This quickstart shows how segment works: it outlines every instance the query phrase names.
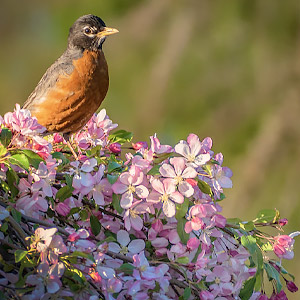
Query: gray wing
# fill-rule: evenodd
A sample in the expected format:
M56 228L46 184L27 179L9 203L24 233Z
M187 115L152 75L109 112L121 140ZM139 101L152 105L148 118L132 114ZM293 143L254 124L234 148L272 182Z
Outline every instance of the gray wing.
M47 70L39 82L36 87L25 102L22 107L23 108L31 110L34 110L34 106L45 99L45 97L48 92L56 83L58 79L61 74L69 74L73 71L74 67L72 62L82 56L82 51L78 49L67 49Z

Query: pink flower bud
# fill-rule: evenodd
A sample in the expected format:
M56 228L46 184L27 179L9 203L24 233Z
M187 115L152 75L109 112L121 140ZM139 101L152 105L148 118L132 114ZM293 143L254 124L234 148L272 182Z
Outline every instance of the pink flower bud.
M197 181L195 179L189 178L185 180L187 181L185 182L187 182L192 185L192 187L198 186L197 185Z
M112 143L109 147L109 149L112 153L117 154L121 152L121 145L118 143Z
M291 292L296 292L298 291L298 287L296 285L293 281L287 281L286 286L287 284L287 289Z
M275 299L278 300L288 300L288 299L284 291L282 290L276 295Z
M56 209L57 213L63 216L67 216L69 214L70 210L69 206L68 206L64 203L61 202L56 205Z
M279 219L278 224L281 226L285 226L288 222L289 221L285 218L281 219Z
M53 135L53 139L54 143L62 143L64 139L63 138L60 134L56 133Z
M148 146L147 142L139 141L141 142L133 143L132 142L132 146L134 150L138 150L142 148L147 149L148 147Z
M92 278L94 282L99 283L101 283L102 279L98 272L93 272L89 274L91 278Z

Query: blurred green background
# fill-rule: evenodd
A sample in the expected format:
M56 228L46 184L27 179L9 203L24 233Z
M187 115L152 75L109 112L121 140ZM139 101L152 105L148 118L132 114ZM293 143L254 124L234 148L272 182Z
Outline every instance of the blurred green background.
M227 198L223 203L226 217L254 218L258 210L265 208L278 208L282 216L290 219L285 233L300 229L300 83L300 0L273 1L245 0L202 1L198 0L53 0L49 1L27 0L1 0L0 15L0 114L11 111L16 103L23 103L31 92L46 69L65 49L68 30L71 25L80 15L92 13L102 17L108 26L119 28L120 33L107 39L104 48L110 71L110 90L103 104L112 120L120 124L120 128L135 132L135 141L146 140L155 132L162 141L173 145L180 139L185 139L190 132L196 133L202 138L209 136L214 139L214 150L225 155L225 164L234 171L234 188L226 192ZM288 263L288 267L297 277L296 283L300 287L300 241L295 242L295 260ZM288 299L300 299L298 294Z

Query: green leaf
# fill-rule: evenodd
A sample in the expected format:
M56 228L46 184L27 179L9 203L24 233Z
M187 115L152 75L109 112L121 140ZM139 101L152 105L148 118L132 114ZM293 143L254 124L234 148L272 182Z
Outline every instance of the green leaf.
M128 263L125 263L121 265L119 269L122 273L123 272L128 275L132 275L134 268L134 266Z
M263 270L259 271L261 272L256 273L256 279L254 287L254 290L257 291L261 290L262 286L263 276Z
M22 168L27 171L29 171L29 167L30 165L29 161L27 157L24 153L18 153L20 154L15 154L10 157L9 158L10 163L14 165L16 165Z
M242 222L242 220L238 218L228 218L227 220L227 224L230 224L237 225Z
M82 221L84 221L88 219L88 211L84 209L80 210L79 214Z
M2 232L6 232L8 228L8 223L6 222L2 222L2 224L0 228L0 229Z
M0 157L5 156L8 151L7 150L3 145L0 145Z
M198 186L200 190L204 193L209 195L213 193L212 192L211 188L208 183L204 182L206 181L198 180Z
M109 135L109 139L111 142L112 143L117 143L124 144L126 142L130 142L132 140L133 134L124 130L120 130L116 131L112 134Z
M176 154L172 152L167 153L157 154L157 158L154 159L154 163L157 164L159 164L165 160L172 156L176 156Z
M253 277L246 281L246 284L245 282L244 286L240 292L239 297L240 295L241 300L248 300L251 296L253 293L254 286L256 281L256 277Z
M120 202L121 196L117 194L113 193L112 198L112 204L114 209L120 214L122 214L123 210L124 209L120 206Z
M179 257L176 259L176 263L177 262L181 264L188 264L189 262L189 258L185 256L183 257Z
M92 254L91 256L91 254L79 251L74 251L74 252L67 256L68 257L77 257L75 258L80 257L85 258L91 260L93 262L95 262L95 260L93 256Z
M119 176L120 175L107 174L107 178L110 184L114 184L117 180Z
M64 174L64 176L66 181L67 187L68 185L71 189L72 187L73 177L72 176L68 174Z
M56 195L56 199L57 199L61 202L68 198L72 196L72 191L73 193L74 189L73 187L69 187L67 184L66 186L64 186L57 191Z
M150 169L147 174L148 175L153 175L151 176L160 175L159 168L162 166L158 165L156 165Z
M91 215L90 218L90 222L92 233L96 236L100 233L101 227L101 225L97 217L93 215Z
M75 207L71 208L71 209L69 213L69 215L73 215L81 211L81 208L79 207Z
M239 224L242 229L249 232L250 231L254 230L255 228L254 223L251 221L242 223Z
M177 232L179 236L181 241L183 244L187 244L187 242L189 238L189 234L186 233L184 229L185 225L187 221L185 218L180 218L178 219L177 220Z
M27 156L27 157L30 164L36 169L38 169L40 162L42 162L45 160L43 159L36 153L30 150L26 149L25 149L21 151Z
M260 249L257 245L256 243L256 239L252 236L247 235L243 235L241 238L241 242L244 247L247 248L255 264L257 269L257 274L263 267L263 257L262 253Z
M269 242L266 243L261 246L261 247L263 251L272 251L273 249L273 247L271 243Z
M6 173L7 182L10 189L11 190L11 194L12 198L14 198L18 195L19 191L15 184L18 184L19 182L19 178L15 171L10 167L9 167Z
M181 204L176 204L176 219L180 218L184 218L185 217L189 207L189 199L185 197L184 202Z
M52 157L58 160L62 160L63 165L64 164L67 164L71 161L61 152L54 152L53 154L52 152Z
M107 172L110 173L122 167L121 166L119 163L118 163L114 161L109 161L107 169Z
M183 295L182 295L184 300L188 300L190 298L191 294L191 288L190 287L186 287L183 293Z
M11 212L12 216L17 223L20 223L21 222L22 214L20 212L13 208L11 208Z
M268 263L264 263L264 268L267 274L269 280L270 282L273 278L276 282L277 293L278 292L280 292L282 288L282 283L281 285L279 273L272 265Z
M1 134L0 135L0 139L3 146L6 147L9 145L12 137L12 133L9 129L5 128L2 128Z
M22 250L16 250L14 254L15 256L15 262L17 263L21 261L28 253L28 251Z
M264 223L273 223L273 222L276 218L276 210L266 209L264 209L259 211L255 220L254 220L255 222Z

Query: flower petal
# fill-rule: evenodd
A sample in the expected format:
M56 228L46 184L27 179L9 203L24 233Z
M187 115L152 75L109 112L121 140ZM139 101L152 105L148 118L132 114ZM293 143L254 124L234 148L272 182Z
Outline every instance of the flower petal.
M179 184L178 189L181 194L182 194L186 197L190 197L194 194L194 190L192 186L187 182L185 181L183 181Z
M163 202L163 211L166 216L170 218L174 216L175 215L176 207L174 203L175 202L173 202L169 200Z
M140 253L141 251L145 249L145 242L141 239L135 239L137 240L133 240L129 243L128 248L129 252L130 252L134 254Z
M149 193L148 189L144 186L142 185L138 185L135 189L135 191L138 197L142 198L146 198L149 194Z
M117 234L117 239L118 243L122 245L124 247L125 247L129 244L130 240L129 233L127 231L123 230L119 230Z
M176 177L176 175L173 167L169 164L163 164L159 169L160 174L164 177L168 177L172 178Z
M184 201L184 196L180 193L176 191L176 192L173 193L169 195L169 198L173 201L177 203L182 204Z
M126 192L122 195L120 202L120 205L121 207L126 209L130 208L133 202L133 196L131 192L128 191Z

